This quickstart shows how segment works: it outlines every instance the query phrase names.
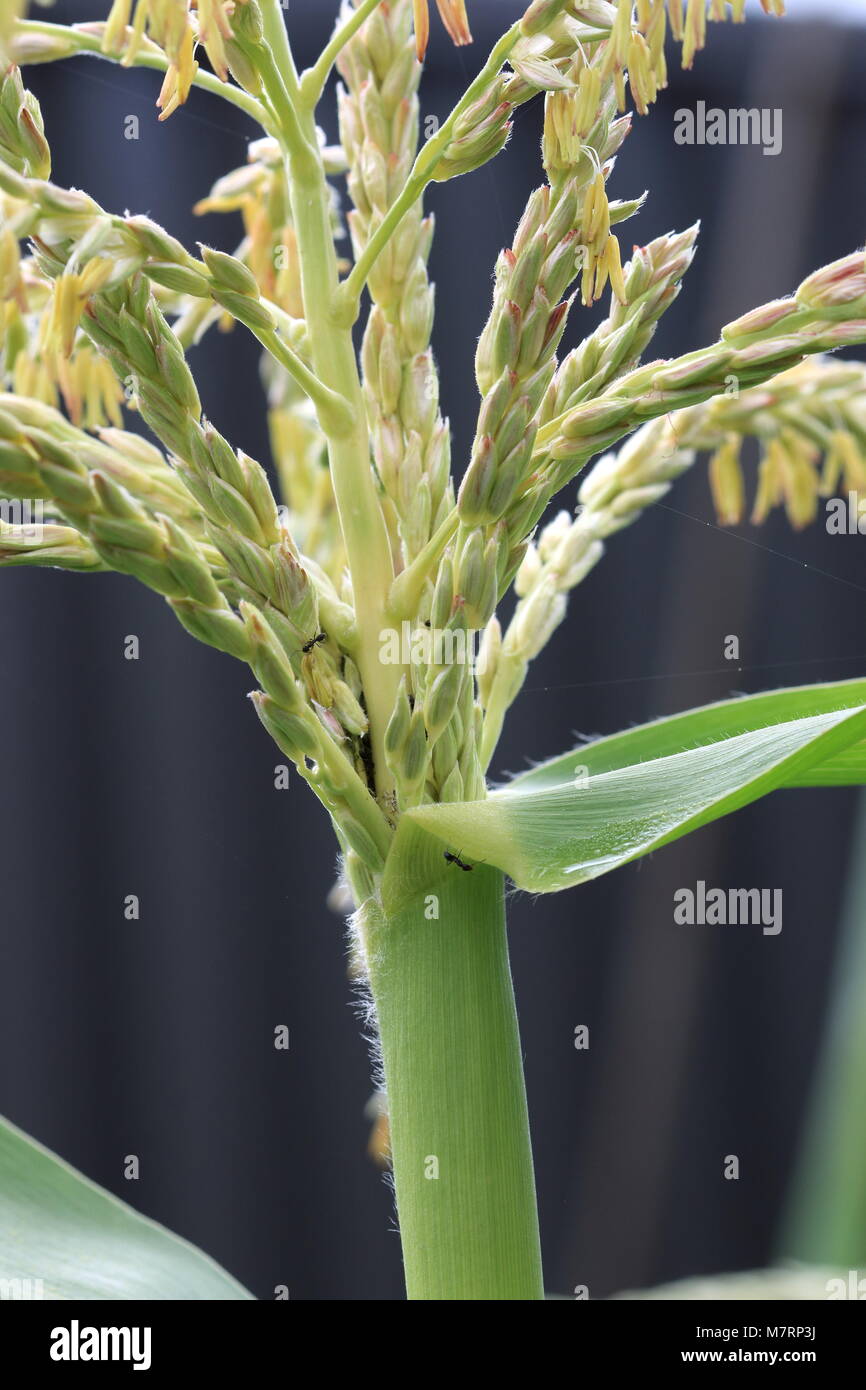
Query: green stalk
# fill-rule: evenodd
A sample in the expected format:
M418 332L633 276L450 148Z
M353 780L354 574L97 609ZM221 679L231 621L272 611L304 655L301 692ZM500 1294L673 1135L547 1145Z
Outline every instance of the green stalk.
M408 1297L412 1300L535 1300L543 1297L532 1160L518 1026L507 951L502 874L479 864L467 873L456 864L445 864L430 896L416 899L387 918L377 909L365 908L362 926L379 1031L390 1119L392 1155ZM427 920L436 903L439 919Z
M351 428L352 422L351 414L342 396L331 390L306 366L301 357L272 330L261 330L254 327L251 331L276 361L285 368L313 403L323 430L332 434L338 434Z
M351 327L336 320L335 307L339 276L332 231L327 180L319 151L313 111L301 101L296 71L277 0L261 0L268 45L261 53L261 73L268 99L279 122L287 163L293 218L299 249L305 317L315 377L344 402L344 412L327 412L320 422L327 439L334 491L351 574L358 632L357 662L363 682L378 793L386 793L393 788L384 753L384 734L397 698L402 668L380 660L381 632L390 625L387 604L394 575L389 541L371 465L368 429Z
M532 1162L518 1028L507 953L502 875L479 864L470 874L444 862L437 849L429 860L438 908L436 920L428 920L432 898L415 899L386 915L370 902L363 912L363 928L388 1092L395 1180L409 1298L439 1300L532 1300L543 1297ZM394 576L386 529L372 472L364 404L348 315L338 312L338 273L331 231L328 192L310 105L303 99L276 0L261 0L268 42L260 68L269 104L279 123L288 166L294 224L299 245L306 324L315 376L346 403L349 421L321 420L328 439L332 476L352 577L359 636L358 661L364 688L379 793L389 790L383 740L402 672L379 659L379 634L388 624L388 601Z

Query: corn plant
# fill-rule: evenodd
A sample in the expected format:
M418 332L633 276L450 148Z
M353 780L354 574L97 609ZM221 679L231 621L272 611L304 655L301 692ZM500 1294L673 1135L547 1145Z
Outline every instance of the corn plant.
M299 73L292 51L292 12L270 0L115 0L105 21L67 26L24 15L22 0L0 0L5 75L0 96L4 390L0 398L0 495L43 507L38 534L19 517L0 528L0 564L130 574L162 596L191 635L251 667L256 715L332 820L350 909L353 967L368 992L410 1299L540 1299L542 1280L527 1110L505 928L504 880L532 894L576 888L778 788L862 782L866 776L866 680L733 699L594 741L492 789L487 771L530 664L564 620L569 596L604 555L610 537L636 520L704 453L721 522L738 523L747 507L743 441L761 443L753 519L781 505L798 528L815 516L821 499L866 482L865 366L828 354L866 339L866 268L861 250L813 273L795 291L724 326L717 342L669 361L646 357L659 319L676 298L695 249L696 228L657 237L622 261L617 229L640 209L642 196L608 197L608 184L633 118L653 106L675 48L687 67L704 44L708 20L743 20L746 0L536 0L504 31L448 117L421 143L418 92L429 28L427 0L356 0L341 7L332 38L311 68ZM224 175L197 207L241 214L244 234L232 255L203 245L197 255L145 215L119 215L50 180L50 153L37 101L23 86L18 67L84 55L160 70L159 120L177 119L197 86L235 105L261 128L245 166ZM243 1298L245 1292L194 1253L89 1186L9 1127L0 1142L7 1211L18 1232L11 1272L57 1275L54 1293ZM499 159L524 104L539 96L545 107L538 185L495 267L492 307L476 348L477 426L469 458L453 461L431 345L435 298L427 267L434 227L423 206L425 189ZM259 340L272 450L271 475L205 419L188 357L210 328L235 326ZM559 353L566 324L609 293L608 313L574 350ZM315 119L336 68L340 145L327 146ZM456 45L472 40L465 0L437 0L438 13ZM512 587L517 601L506 625L496 612ZM75 1266L66 1236L90 1256Z

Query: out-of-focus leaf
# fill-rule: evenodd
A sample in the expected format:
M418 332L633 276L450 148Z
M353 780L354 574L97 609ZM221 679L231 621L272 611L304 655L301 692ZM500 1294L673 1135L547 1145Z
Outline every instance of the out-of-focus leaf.
M850 1282L847 1271L826 1267L782 1267L684 1280L645 1290L629 1291L614 1295L615 1300L760 1301L816 1301L857 1297L857 1293L849 1294Z
M220 1301L252 1299L250 1294L207 1255L105 1191L4 1120L0 1119L0 1289L4 1298L41 1298L63 1300L197 1300Z

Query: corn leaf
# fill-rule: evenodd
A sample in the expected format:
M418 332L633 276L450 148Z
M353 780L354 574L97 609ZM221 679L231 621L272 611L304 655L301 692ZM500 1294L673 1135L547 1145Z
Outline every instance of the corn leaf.
M786 688L750 696L740 696L664 718L580 745L565 755L540 764L512 779L503 790L530 790L574 783L576 765L585 766L591 775L682 752L788 720L866 706L866 679L857 679L843 682ZM866 785L866 740L848 746L818 764L808 763L792 770L787 786Z
M386 904L424 890L423 875L441 874L438 849L424 843L428 837L465 862L481 861L504 870L520 888L533 892L556 891L601 876L779 788L866 782L866 680L810 687L728 701L647 725L579 747L570 754L529 771L481 802L419 806L404 814L388 864L383 890ZM459 868L445 859L445 868Z
M647 1289L626 1291L613 1296L613 1300L760 1301L819 1301L860 1296L856 1293L850 1293L851 1279L847 1271L840 1268L795 1265L788 1267L775 1267L683 1280Z
M99 1187L6 1121L0 1118L0 1296L13 1299L100 1300L245 1300L253 1297L204 1253Z

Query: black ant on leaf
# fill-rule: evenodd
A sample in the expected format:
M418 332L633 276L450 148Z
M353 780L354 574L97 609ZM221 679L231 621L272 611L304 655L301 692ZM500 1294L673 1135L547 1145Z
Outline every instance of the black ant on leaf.
M320 632L308 641L302 647L303 654L309 654L317 644L321 644L327 640L327 634L324 632Z
M445 850L444 857L449 864L453 864L466 873L472 870L474 866L466 863L456 854Z

